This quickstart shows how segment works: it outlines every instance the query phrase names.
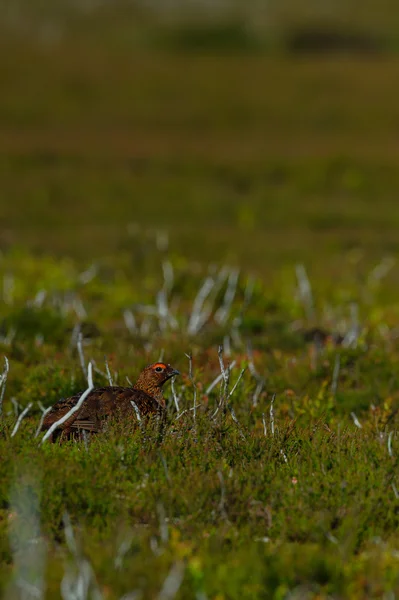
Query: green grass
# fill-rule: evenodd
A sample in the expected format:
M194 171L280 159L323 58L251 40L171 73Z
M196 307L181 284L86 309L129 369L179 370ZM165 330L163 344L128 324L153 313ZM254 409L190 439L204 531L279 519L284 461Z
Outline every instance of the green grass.
M398 271L399 179L397 170L398 60L394 54L301 56L284 51L291 34L302 30L303 22L288 1L278 12L275 40L255 38L242 19L219 23L178 20L156 24L143 12L134 24L124 14L103 9L87 16L67 12L62 2L26 12L25 30L2 36L0 115L0 354L10 361L0 429L0 588L4 597L17 598L16 577L45 586L44 598L61 598L61 583L75 582L85 564L91 573L91 596L113 600L135 591L135 598L258 599L382 599L398 596L398 362ZM112 428L86 444L42 445L35 433L43 407L87 387L76 346L79 325L86 362L95 361L95 385L105 385L105 357L115 381L123 385L161 355L183 373L175 383L183 415L178 419L168 386L168 424L162 442L155 431L141 432L134 422ZM230 390L244 367L248 367L231 398L231 408L211 419L220 399L220 387L206 391L219 372L218 345L225 344L225 362L235 360ZM366 5L357 26L342 11L340 19L379 39L383 30L387 46L394 47L396 11L375 14ZM221 281L210 293L210 316L196 333L187 332L195 299L207 275ZM238 267L238 284L226 320L219 319L229 276ZM295 267L303 262L312 288L312 303L300 296ZM162 288L166 293L172 320L160 318L156 310ZM192 352L198 407L194 423L193 392L186 354ZM49 22L63 25L62 36L51 39L41 27ZM333 339L357 330L356 344L336 345ZM16 415L33 403L13 438ZM138 328L127 329L124 311L132 311ZM329 336L321 347L311 334L314 328Z
M150 318L148 333L141 327L144 317L135 301L150 306L162 284L161 274L151 270L134 293L135 267L115 258L114 267L99 262L97 274L84 284L73 261L61 262L20 254L3 257L3 268L10 273L18 266L13 289L8 282L3 325L3 351L11 361L0 436L0 481L2 544L1 584L11 581L13 560L32 561L25 543L32 535L47 556L46 597L58 597L65 566L70 563L75 574L84 557L90 564L102 595L115 599L136 588L148 599L157 595L171 572L181 584L177 597L245 598L285 598L290 591L302 589L321 598L383 598L386 592L397 590L397 465L396 404L398 400L396 370L398 355L389 327L395 324L396 308L383 293L387 284L352 283L350 287L332 285L327 296L315 280L316 316L308 322L300 301L295 296L295 279L284 277L270 287L256 279L251 302L241 314L246 281L242 275L226 325L218 324L214 315L194 337L187 334L187 324L202 277L183 261L174 257L174 287L167 293L177 321L176 329L163 329L157 316ZM133 423L107 432L85 444L41 445L34 435L40 417L39 402L45 406L86 386L75 345L70 341L75 321L73 300L79 297L89 314L83 320L84 354L102 370L106 354L112 375L122 385L165 349L165 357L183 373L176 383L182 411L193 407L193 394L185 352L193 351L198 408L195 422L191 410L177 420L169 389L169 423L162 443L152 431L142 432ZM231 388L242 368L248 364L246 340L252 340L254 365L266 382L256 404L252 402L257 382L247 370L230 400L238 423L227 412L211 418L219 399L219 385L208 395L205 390L220 371L216 349L240 313L242 342L233 339ZM358 301L362 328L356 349L337 347L331 342L319 351L304 339L304 330L314 323L332 332L346 332L350 324L349 301ZM15 422L11 398L15 397L22 407L34 403L15 436L10 438ZM69 515L78 547L76 559L65 544L63 515ZM141 332L130 334L123 323L122 310L131 306ZM341 357L336 391L331 391L336 355ZM45 299L31 300L39 288L49 290ZM215 310L223 303L223 287L215 298ZM95 385L105 385L105 376L95 372ZM155 261L163 258L154 247L148 254ZM270 412L272 394L276 394L273 419ZM350 413L354 413L363 428L356 428ZM123 542L127 544L126 554L120 555Z

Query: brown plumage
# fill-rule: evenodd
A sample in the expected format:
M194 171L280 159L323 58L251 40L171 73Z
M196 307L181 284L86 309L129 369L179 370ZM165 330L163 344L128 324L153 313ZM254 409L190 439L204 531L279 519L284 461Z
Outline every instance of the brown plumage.
M52 441L58 438L67 439L72 435L84 431L96 433L102 430L105 419L112 417L122 421L137 416L132 401L143 418L153 415L165 416L165 403L162 387L164 383L179 372L168 364L159 362L149 365L142 371L133 387L109 386L92 390L84 401L80 409L71 415L69 419L63 423L53 432ZM48 413L43 421L42 430L47 430L57 421L67 414L78 403L83 391L69 398L59 400Z

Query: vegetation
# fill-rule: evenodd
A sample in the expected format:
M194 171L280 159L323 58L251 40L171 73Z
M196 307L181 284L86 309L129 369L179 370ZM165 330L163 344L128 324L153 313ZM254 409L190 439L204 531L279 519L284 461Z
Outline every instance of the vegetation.
M396 126L398 119L394 11L386 28L382 13L372 20L365 3L360 29L378 41L385 30L384 51L322 55L292 54L289 31L302 31L296 20L279 16L287 43L256 42L230 25L204 38L204 23L194 37L186 22L154 23L140 10L142 29L119 12L73 13L61 1L10 20L1 39L0 154L1 283L0 360L9 359L1 383L0 458L0 587L5 598L93 598L300 599L390 599L398 595L398 352L399 284L397 262L399 217ZM108 383L106 360L113 381L123 385L160 356L182 371L172 389L167 385L169 423L163 437L134 423L117 425L83 443L49 444L36 434L42 412L57 399L87 388L86 367L91 360L96 386ZM221 363L231 367L229 383L221 376ZM187 355L192 354L192 378Z

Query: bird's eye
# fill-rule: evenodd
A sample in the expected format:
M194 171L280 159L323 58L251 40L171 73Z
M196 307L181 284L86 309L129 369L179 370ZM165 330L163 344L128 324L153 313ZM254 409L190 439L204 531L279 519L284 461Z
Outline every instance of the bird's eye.
M155 368L155 371L158 372L162 372L163 370L163 368L159 366Z

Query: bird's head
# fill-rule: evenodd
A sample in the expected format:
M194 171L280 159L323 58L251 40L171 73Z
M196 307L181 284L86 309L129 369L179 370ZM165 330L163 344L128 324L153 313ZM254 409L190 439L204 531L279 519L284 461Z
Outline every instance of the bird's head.
M162 392L162 386L172 377L179 374L179 371L172 367L171 365L160 362L157 362L147 366L141 373L134 387L142 390L151 396L159 400L163 399Z

